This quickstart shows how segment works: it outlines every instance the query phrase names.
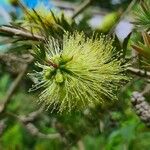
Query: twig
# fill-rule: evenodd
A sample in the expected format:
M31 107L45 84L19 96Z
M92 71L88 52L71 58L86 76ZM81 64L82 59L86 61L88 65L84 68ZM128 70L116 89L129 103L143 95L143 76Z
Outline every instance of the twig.
M28 65L26 63L23 67L22 71L13 82L9 88L6 94L6 97L4 99L4 104L2 104L2 106L0 108L0 113L3 113L5 110L7 106L10 102L12 96L16 90L24 75L27 69Z
M41 138L48 139L60 139L60 137L61 137L59 133L55 133L47 134L41 133L37 127L33 124L31 123L29 123L25 125L25 127L31 135Z
M6 96L3 101L5 102L0 106L0 114L4 112L7 106L10 102L11 98L19 85L19 84L21 81L23 77L27 70L28 66L29 65L27 64L32 62L34 58L31 56L29 60L28 59L28 63L26 61L26 64L25 61L23 65L22 63L22 69L20 70L21 72L20 73L10 86L6 94Z
M148 71L143 70L131 67L127 67L129 68L127 69L129 72L138 76L145 77L149 77L150 79L150 72Z
M5 129L6 129L7 126L5 122L6 122L6 119L4 119L0 121L0 136L2 136L2 134L3 134Z
M82 12L89 6L90 6L90 4L94 1L92 0L85 0L85 1L75 12L72 17L72 19L74 19Z
M73 3L73 4L70 2L62 1L52 0L52 4L53 3L55 7L57 7L61 9L65 9L69 10L74 11L77 5L77 3Z
M26 115L20 116L19 115L20 120L26 124L26 123L31 122L32 122L39 117L39 116L42 112L42 109L40 109L38 110L33 112L25 116Z
M63 1L53 0L52 3L57 7L61 9L67 10L74 11L78 8L76 7L79 7L78 3L75 3ZM106 9L100 8L97 6L91 6L90 8L92 9L90 10L93 15L106 15L108 12Z
M62 136L58 133L45 134L39 131L39 130L33 123L34 120L38 117L42 110L40 110L42 109L38 110L29 114L30 115L24 116L19 116L10 112L7 112L6 114L11 116L12 117L13 117L19 121L32 136L35 136L40 138L49 139L60 139L61 137Z
M17 62L19 65L20 63L23 64L31 62L32 58L33 60L33 56L29 54L24 54L18 57L18 56L11 53L0 53L0 61L6 62L7 64L7 62L10 63Z
M1 26L0 28L0 32L5 33L7 33L14 36L19 36L23 38L29 39L37 41L44 41L44 37L37 35L33 34L35 35L32 34L28 31L24 31L20 29L12 28L14 27Z
M17 118L24 126L31 135L36 136L40 138L49 139L53 139L60 138L60 134L59 133L47 134L41 133L37 127L32 123L38 116L39 118L40 113L41 115L42 109L40 109L31 113L26 116L17 116Z
M79 140L77 143L79 150L85 150L85 148L83 142L84 141Z
M8 71L14 74L19 74L22 70L22 66L24 66L24 64L31 63L29 62L33 61L34 58L33 57L31 54L25 54L17 56L17 55L10 53L0 53L0 63L6 64L4 65L7 67L7 71Z
M139 0L132 0L128 7L127 8L122 14L119 19L110 30L109 33L110 36L114 31L116 27L120 22L126 15L126 14L130 12L130 11L133 7L138 1Z
M143 95L149 92L150 90L150 84L147 84L144 89L141 93Z

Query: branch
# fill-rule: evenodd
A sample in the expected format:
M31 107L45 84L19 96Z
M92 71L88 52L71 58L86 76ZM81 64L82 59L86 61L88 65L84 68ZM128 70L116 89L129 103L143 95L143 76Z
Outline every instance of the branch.
M78 9L76 8L80 6L76 3L69 2L57 0L53 0L52 3L57 7L61 9L64 9L74 11ZM100 8L97 6L91 6L91 13L95 15L106 15L108 12L106 9Z
M78 4L74 3L73 4L70 2L62 1L52 0L52 4L53 3L55 7L57 7L61 9L66 9L74 11L77 5Z
M0 121L0 136L3 136L1 135L5 132L4 131L6 128L7 127L5 122L7 121L4 119Z
M25 116L26 115L20 116L19 117L19 118L22 122L26 124L27 123L35 121L35 119L37 119L42 112L42 109L40 109L38 110L33 112Z
M49 139L60 139L61 137L62 136L58 133L45 134L39 131L39 130L33 123L34 120L38 117L39 117L39 115L42 111L42 109L40 109L36 111L29 114L30 115L24 116L19 116L10 112L6 112L6 114L11 116L12 117L13 117L19 121L32 136L35 136L40 138Z
M14 27L1 26L0 28L0 32L5 33L7 33L14 36L18 36L24 38L37 41L44 41L44 37L38 35L32 34L28 31L24 31L20 29L12 28Z
M18 116L17 118L24 126L31 135L36 136L40 138L49 139L53 139L60 138L60 134L58 133L51 134L47 134L41 133L37 127L32 123L38 116L39 118L40 113L41 115L42 109L40 109L31 113L26 116Z
M10 102L11 98L16 90L24 75L27 69L27 65L24 65L22 71L13 82L9 88L6 94L6 97L4 99L4 103L0 108L0 113L3 113L5 110L7 106Z
M60 137L61 137L59 133L55 133L47 134L41 133L37 127L33 124L31 123L29 123L25 125L25 127L31 135L41 138L48 139L60 139Z
M147 84L141 94L143 95L149 92L150 90L150 84Z
M77 143L79 150L85 150L85 147L83 141L79 140Z
M110 36L114 31L116 27L120 22L126 15L126 14L130 12L130 10L134 7L132 6L136 6L134 5L139 1L137 0L132 0L128 7L126 9L122 14L119 19L110 30L109 33Z
M26 72L28 67L28 63L29 63L33 61L33 57L31 57L30 60L30 62L22 64L22 69L20 73L10 86L6 94L6 96L3 101L5 102L0 106L0 114L4 112L5 111L7 106L10 102L11 101L11 97L12 97L16 90L19 85L19 84L21 81L23 77Z
M127 70L131 73L141 77L149 77L150 79L150 72L148 71L143 70L131 67L128 67Z
M94 0L85 0L85 2L77 9L72 17L72 19L74 19L88 7L90 6L93 1Z
M13 62L17 62L18 64L22 64L29 63L33 60L33 56L29 54L24 54L18 57L18 56L11 53L0 53L0 61L6 62L7 63L11 63L12 65Z

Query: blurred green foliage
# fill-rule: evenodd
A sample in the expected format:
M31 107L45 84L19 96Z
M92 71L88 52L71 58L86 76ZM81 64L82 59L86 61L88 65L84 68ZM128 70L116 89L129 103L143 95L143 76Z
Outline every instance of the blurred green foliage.
M120 94L120 100L108 108L103 108L91 109L90 112L72 114L67 116L65 115L52 114L48 112L42 113L40 116L40 120L35 121L36 126L45 134L50 133L54 133L58 131L67 139L67 143L64 144L63 142L58 140L44 139L32 136L27 131L16 119L10 116L9 120L6 120L8 126L5 131L0 137L0 149L9 150L57 150L64 149L79 150L79 140L83 145L86 150L120 150L124 149L129 150L147 150L150 146L150 130L141 122L132 109L130 102L130 95L133 89L138 90L143 86L143 81L137 79L133 85L131 85L125 93ZM24 83L20 87L13 99L8 108L8 112L12 112L19 115L27 114L37 108L34 103L36 96L26 93L26 87ZM12 77L6 74L1 76L0 87L0 94L2 98L12 80ZM53 125L52 121L57 122Z

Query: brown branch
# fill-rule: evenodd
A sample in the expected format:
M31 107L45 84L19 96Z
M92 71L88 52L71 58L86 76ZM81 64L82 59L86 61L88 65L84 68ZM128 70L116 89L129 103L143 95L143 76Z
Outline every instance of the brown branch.
M17 62L18 64L22 64L29 63L33 60L33 56L29 54L24 54L18 57L18 56L11 53L0 53L0 61L6 62L7 64L7 62L10 63Z
M5 116L10 116L16 119L21 122L21 123L26 124L30 122L34 122L40 115L42 113L42 109L41 109L34 111L30 113L27 115L17 115L13 113L8 111L6 113L5 111Z
M25 54L17 56L17 55L10 53L0 53L0 63L1 63L5 64L6 67L8 72L15 74L19 74L22 70L22 66L25 64L29 63L33 60L33 56L29 54Z
M57 7L61 9L65 9L69 10L74 11L77 5L77 3L73 3L73 5L71 2L61 1L53 0L52 3L53 3L55 7Z
M26 123L35 121L35 119L37 119L42 112L42 109L40 109L38 110L33 112L27 115L19 116L19 119L26 124Z
M6 96L5 96L3 101L5 102L0 106L0 114L4 112L5 111L7 106L10 102L11 101L11 97L12 97L16 90L19 85L19 84L21 81L23 77L26 72L28 67L28 63L32 62L33 61L33 57L32 57L28 60L31 60L27 63L22 64L22 69L21 69L19 74L10 86L6 94Z
M38 128L32 123L29 123L25 125L25 127L30 134L37 137L47 139L60 139L61 137L59 133L43 134L45 133L40 132Z
M150 90L150 84L147 84L144 89L141 93L143 95L149 92Z
M129 72L138 76L142 77L146 77L150 78L150 72L148 71L143 70L131 67L129 67L127 68L128 72Z
M61 9L73 11L77 10L77 7L79 7L78 3L75 2L75 3L63 1L53 0L52 3L57 7ZM90 8L92 9L90 10L93 15L106 15L108 12L106 9L100 8L96 6L91 6Z
M30 115L24 116L19 116L10 112L7 112L6 114L12 117L13 117L18 120L31 135L39 138L50 139L61 139L61 135L58 133L45 134L40 131L39 130L33 123L38 116L39 118L39 115L42 111L42 109L40 109L36 111L29 114Z
M83 141L79 140L77 143L79 150L85 150L85 147Z
M0 113L3 113L5 110L7 106L10 102L11 98L16 90L24 75L27 69L27 65L22 66L22 69L23 67L22 71L13 82L9 88L6 94L6 97L4 98L4 102L1 106L0 109Z
M6 128L7 127L5 122L7 121L4 119L0 121L0 136L3 136L1 135L5 132L4 131Z
M93 1L94 0L84 0L86 1L82 4L81 5L75 12L72 17L72 19L74 19L88 7L90 6Z
M38 118L42 111L42 109L40 109L38 110L33 112L25 116L16 116L17 118L24 126L31 135L41 138L48 139L53 139L60 138L60 134L58 133L49 134L45 134L39 131L39 130L32 122L37 118Z
M28 31L24 31L20 29L12 28L14 27L1 26L0 28L0 32L5 33L7 33L14 36L18 36L24 38L37 41L44 41L44 37L38 35L32 34Z

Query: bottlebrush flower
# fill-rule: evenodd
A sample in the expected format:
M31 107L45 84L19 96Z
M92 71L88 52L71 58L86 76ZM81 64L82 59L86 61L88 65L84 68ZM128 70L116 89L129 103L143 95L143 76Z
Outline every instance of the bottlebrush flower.
M76 32L73 34L66 33L63 38L61 46L56 39L50 38L44 46L46 53L46 59L43 64L37 63L36 64L43 71L30 74L31 78L35 81L35 85L29 90L32 91L41 88L45 89L41 93L39 97L39 102L48 108L54 108L51 110L56 110L61 113L85 109L92 105L97 105L103 102L109 98L113 100L117 98L115 92L118 88L121 81L128 79L123 73L125 70L125 65L122 65L122 61L117 58L113 59L114 55L113 56L114 47L112 46L113 40L103 35L99 38L86 38L84 34Z

